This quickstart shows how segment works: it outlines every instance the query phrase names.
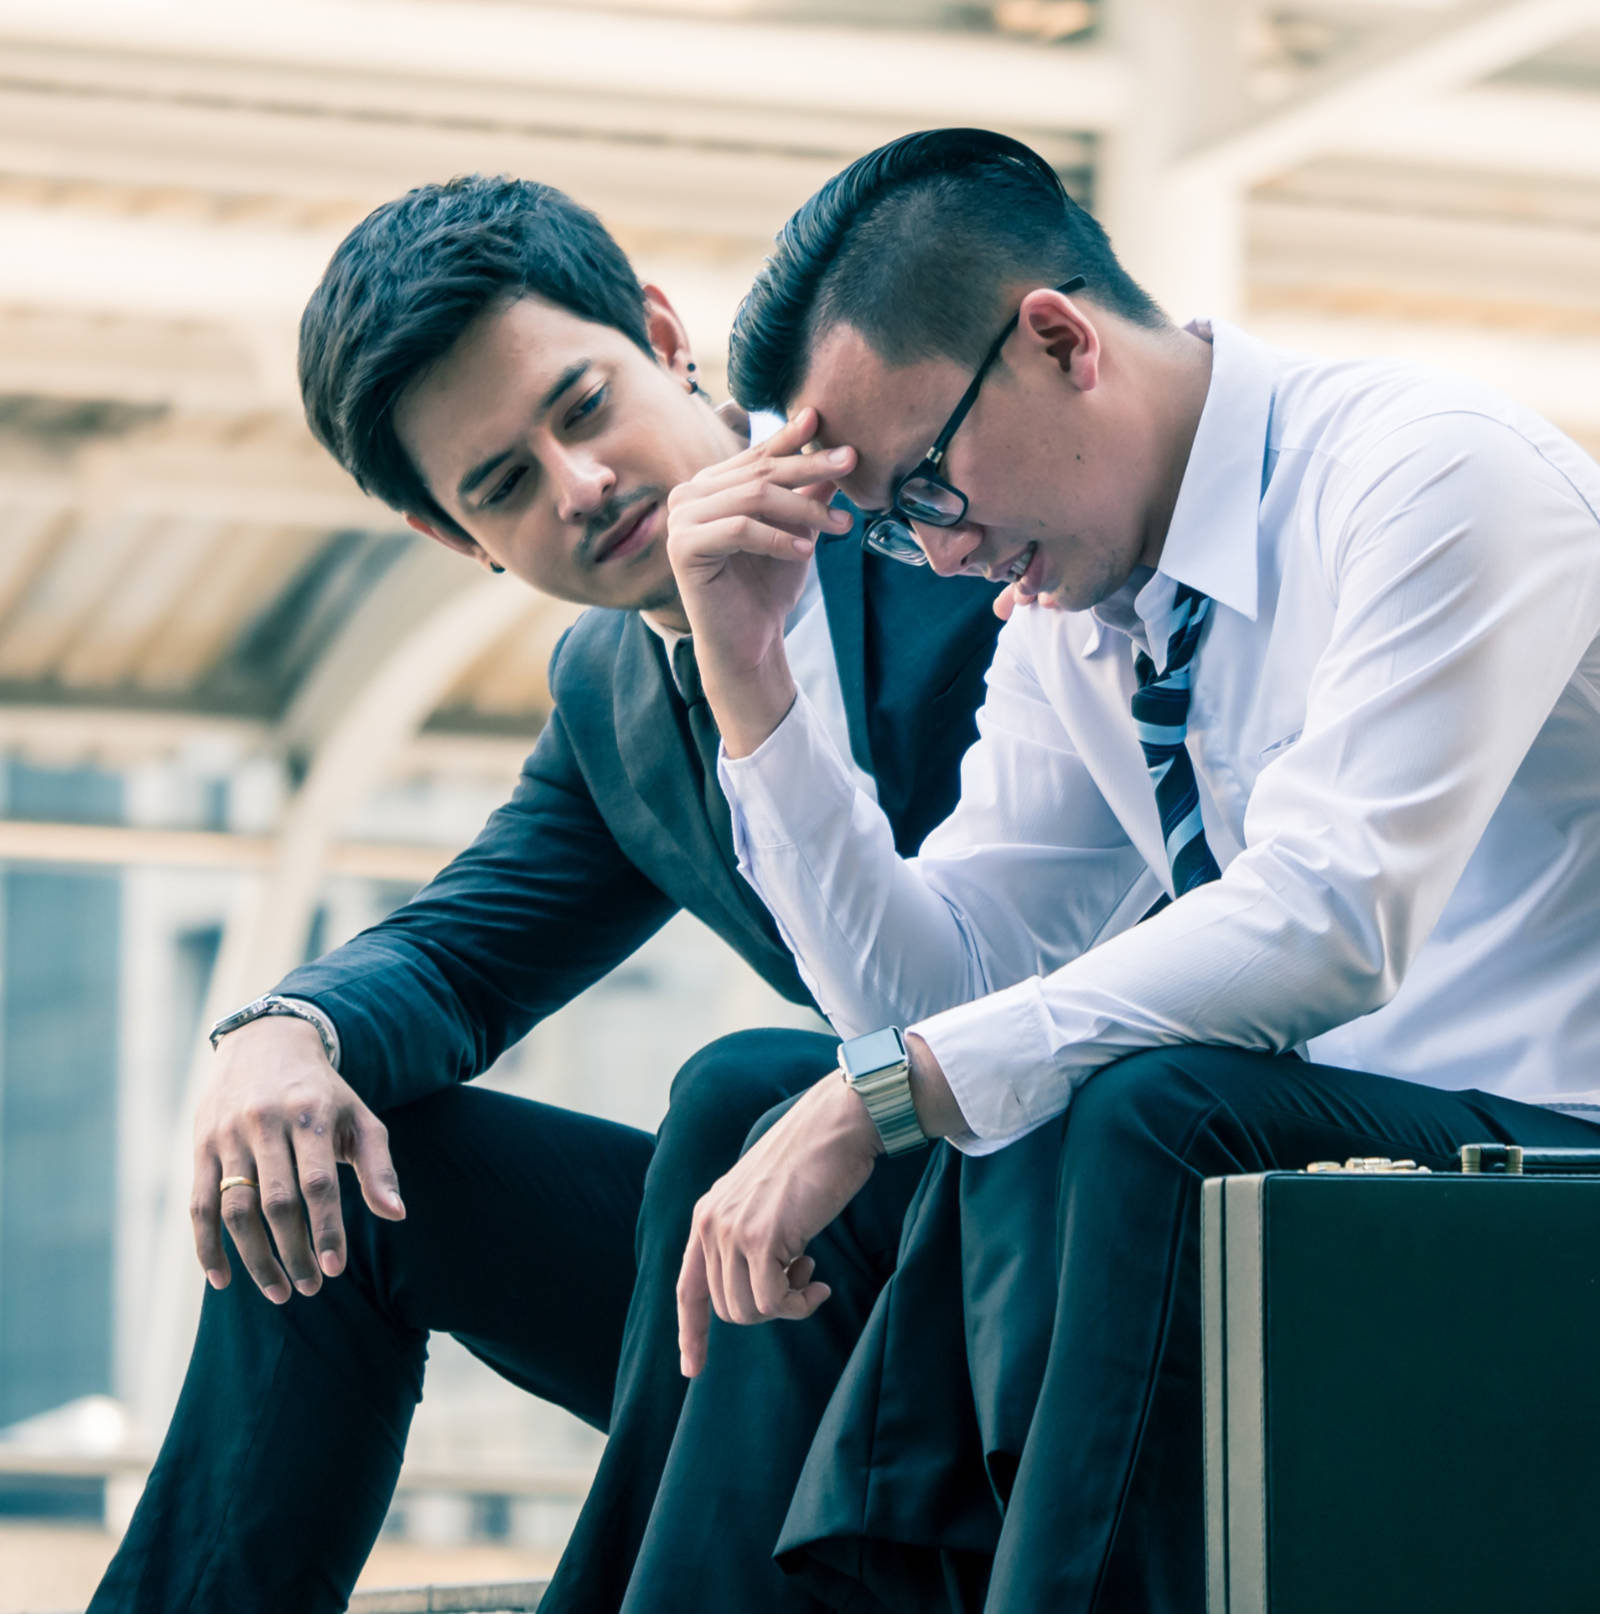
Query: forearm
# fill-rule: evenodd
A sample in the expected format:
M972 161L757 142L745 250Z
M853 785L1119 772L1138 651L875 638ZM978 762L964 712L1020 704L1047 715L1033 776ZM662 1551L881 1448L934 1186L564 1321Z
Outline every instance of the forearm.
M781 637L753 670L726 664L707 643L699 665L703 683L727 756L737 760L748 756L760 747L781 724L794 705L797 689Z
M413 900L342 947L290 974L276 990L315 1002L335 1022L343 1047L343 1075L357 1093L376 1109L387 1109L478 1075L543 1017L585 990L638 948L675 910L675 904L626 857L595 805L568 746L559 714L552 718L510 802L493 815L478 839Z
M1330 923L1309 889L1295 894L1265 890L1257 872L1237 858L1222 880L1195 890L1154 917L1048 974L1043 974L916 1023L974 1136L957 1142L970 1153L986 1153L1010 1143L1069 1107L1076 1089L1111 1062L1155 1048L1200 1042L1278 1053L1377 1007L1392 988L1385 973L1384 950L1371 928Z
M923 1037L913 1032L906 1035L911 1095L918 1121L923 1131L930 1139L958 1137L969 1134L970 1128L936 1056Z
M336 951L290 974L275 990L315 1002L335 1022L342 1046L342 1074L364 1101L380 1112L476 1077L543 1018L574 998L635 951L675 911L670 901L651 888L652 901L607 906L606 888L598 881L591 893L594 912L564 912L565 905L509 907L492 923L488 913L463 916L452 906L447 916L407 907Z
M856 787L809 704L801 696L759 755L743 762L724 757L723 777L734 811L736 845L742 869L773 914L814 996L840 1034L848 1036L934 1012L987 990L986 976L954 910L923 878L914 862L899 858L883 810Z
M536 1007L517 1013L507 1004L496 1013L489 998L463 991L437 959L380 927L288 975L274 990L313 1002L337 1027L341 1045L341 1072L364 1101L380 1113L475 1077L530 1028L540 1013Z
M817 1002L846 1036L917 1019L1054 968L1137 921L1161 892L1047 708L1014 688L1001 659L990 673L991 697L979 717L980 738L962 764L962 798L954 814L927 838L917 858L899 858L883 810L857 788L803 696L759 752L722 765L742 867L774 916ZM1013 782L1026 776L1051 808L1045 819L1018 802Z

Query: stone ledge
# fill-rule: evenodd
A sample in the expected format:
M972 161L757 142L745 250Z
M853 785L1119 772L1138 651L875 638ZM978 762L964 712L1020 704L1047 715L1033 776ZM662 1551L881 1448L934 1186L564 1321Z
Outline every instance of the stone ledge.
M530 1614L538 1607L549 1581L528 1581L379 1589L355 1593L348 1606L349 1614Z

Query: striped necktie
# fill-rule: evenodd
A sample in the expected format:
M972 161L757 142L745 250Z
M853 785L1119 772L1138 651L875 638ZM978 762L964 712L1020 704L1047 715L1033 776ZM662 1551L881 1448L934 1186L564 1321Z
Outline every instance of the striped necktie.
M1139 687L1132 697L1132 713L1152 780L1177 896L1219 877L1220 871L1205 839L1196 779L1185 741L1191 693L1191 670L1196 647L1212 602L1209 597L1181 583L1176 589L1165 667L1159 676L1150 657L1139 651L1134 662Z

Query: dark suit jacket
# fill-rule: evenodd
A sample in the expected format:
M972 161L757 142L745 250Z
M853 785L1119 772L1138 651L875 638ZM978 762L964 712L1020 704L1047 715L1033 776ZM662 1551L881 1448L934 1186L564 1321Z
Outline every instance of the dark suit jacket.
M275 990L314 1000L332 1017L342 1037L345 1079L378 1111L475 1076L541 1019L608 973L681 908L694 912L791 1001L811 1001L776 930L707 814L699 763L660 639L632 612L593 609L584 614L557 646L549 671L554 708L508 804L496 811L476 840L410 902L345 945L290 974ZM872 773L900 850L910 853L957 801L959 760L975 736L974 716L999 625L990 608L995 589L866 555L853 537L819 544L817 564L857 762Z

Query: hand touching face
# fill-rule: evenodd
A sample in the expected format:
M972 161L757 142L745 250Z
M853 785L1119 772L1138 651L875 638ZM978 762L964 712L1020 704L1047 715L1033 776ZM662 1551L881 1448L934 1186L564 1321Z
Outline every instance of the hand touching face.
M668 500L668 548L680 599L693 636L701 676L729 755L748 755L783 719L795 697L783 647L784 625L802 590L818 535L849 531L853 517L830 506L838 477L854 463L848 448L821 455L800 452L815 432L815 414L804 410L771 438L703 471L674 489Z

